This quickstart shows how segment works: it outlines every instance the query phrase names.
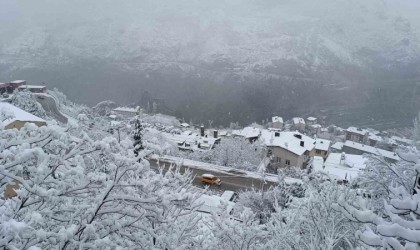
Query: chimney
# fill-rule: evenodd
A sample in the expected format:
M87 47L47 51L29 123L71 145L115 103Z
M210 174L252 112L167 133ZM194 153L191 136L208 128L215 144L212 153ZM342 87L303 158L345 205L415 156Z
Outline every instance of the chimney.
M340 164L344 164L342 163L345 162L345 157L346 159L345 152L342 152L341 155L340 160Z
M201 126L200 129L200 134L203 138L205 134L205 131L204 126Z
M213 133L214 138L218 138L218 130L214 130Z
M304 147L304 141L300 141L300 146L303 147Z

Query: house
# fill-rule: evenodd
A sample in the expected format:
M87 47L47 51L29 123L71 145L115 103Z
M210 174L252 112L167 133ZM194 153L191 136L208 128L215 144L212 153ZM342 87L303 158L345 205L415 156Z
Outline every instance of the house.
M0 83L0 94L2 94L8 92L9 83Z
M315 156L312 165L312 170L315 172L321 172L326 174L332 179L340 182L341 181L348 182L355 179L366 167L368 159L361 155L356 155L341 153L331 153L324 162L320 157Z
M340 142L338 142L334 143L331 147L330 146L331 152L336 153L341 153L342 151L342 150L344 143Z
M317 135L321 133L322 126L319 124L311 124L313 125L309 125L307 126L309 130L312 134Z
M232 136L237 137L243 137L252 143L258 139L261 133L261 130L257 128L251 127L245 127L244 129L240 130L236 130L232 131Z
M16 81L11 81L8 85L8 92L10 93L14 91L16 89L21 86L26 85L26 80L14 80Z
M317 124L317 118L313 117L308 117L306 120L306 124L309 125L313 125Z
M299 117L296 117L292 119L292 124L294 128L295 129L301 132L304 132L306 127L306 124L304 119Z
M403 138L396 136L391 136L389 142L396 145L409 146L413 144L413 141L409 139Z
M324 139L318 139L317 137L315 144L315 156L319 156L323 158L325 160L328 156L330 152L330 149L331 141Z
M122 107L118 107L118 108L113 109L114 113L127 117L133 117L137 115L139 111L139 108Z
M272 116L272 126L273 128L280 129L280 130L283 129L284 121L283 123L283 118L278 116L274 116L273 118Z
M38 127L46 125L46 121L43 119L29 113L11 104L3 102L0 102L0 112L7 116L7 119L6 119L2 121L1 122L4 127L4 129L20 129L27 123L32 123L38 126Z
M47 91L47 87L42 85L21 85L23 86L19 86L17 89L21 91L24 90L28 90L33 93L46 93Z
M184 122L185 123L181 123L179 126L182 128L188 128L191 126L189 124Z
M261 144L267 147L267 154L271 159L270 167L275 168L281 168L294 166L300 168L306 168L309 162L311 157L315 155L315 140L298 132L284 132L264 130L261 134Z
M382 141L382 138L376 134L375 135L375 131L371 132L367 129L362 129L354 127L349 127L346 131L346 140L348 140L359 143L366 144L366 145L375 146L378 142Z
M356 155L369 154L384 157L384 159L390 162L394 163L400 160L400 159L397 154L391 151L389 151L381 149L355 142L351 141L347 141L343 144L342 151L348 154L358 154Z

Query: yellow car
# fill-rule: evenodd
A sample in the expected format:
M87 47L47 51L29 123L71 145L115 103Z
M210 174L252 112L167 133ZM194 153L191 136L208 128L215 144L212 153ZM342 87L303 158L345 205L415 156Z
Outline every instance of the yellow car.
M203 174L201 177L201 182L205 183L206 184L212 184L219 185L220 187L221 183L221 180L217 177L211 174Z

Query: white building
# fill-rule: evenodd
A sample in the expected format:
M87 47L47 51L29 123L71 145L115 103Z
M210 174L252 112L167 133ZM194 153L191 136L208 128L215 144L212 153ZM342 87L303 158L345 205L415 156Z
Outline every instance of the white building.
M396 153L389 151L377 148L359 143L351 141L347 141L343 144L342 151L348 154L358 154L356 155L368 154L380 156L384 157L387 160L391 162L395 162L400 160L400 159Z
M275 131L263 130L261 134L261 143L268 148L268 154L271 158L271 166L274 168L290 167L294 166L300 168L305 168L309 162L310 158L314 155L315 140L298 132L283 132Z
M308 117L306 120L306 124L309 125L313 125L317 123L317 118L313 117Z
M326 174L334 180L341 181L350 181L355 179L363 170L366 166L367 160L364 156L360 155L356 155L341 153L331 153L328 157L324 163L322 158L315 156L312 163L312 167L313 171L317 172L321 172Z
M272 118L272 127L274 128L281 129L279 130L283 129L284 121L283 123L283 118L279 116L275 116L273 117Z
M298 130L302 132L304 132L306 128L306 124L304 119L299 117L296 117L292 119L292 122L294 129Z

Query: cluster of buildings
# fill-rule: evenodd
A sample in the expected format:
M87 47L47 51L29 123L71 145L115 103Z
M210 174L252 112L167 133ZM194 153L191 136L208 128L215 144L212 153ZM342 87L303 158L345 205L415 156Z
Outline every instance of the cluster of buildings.
M16 90L27 90L33 93L46 93L47 89L45 85L28 85L26 81L27 80L15 80L10 82L4 83L0 83L0 94L11 93L12 93Z

